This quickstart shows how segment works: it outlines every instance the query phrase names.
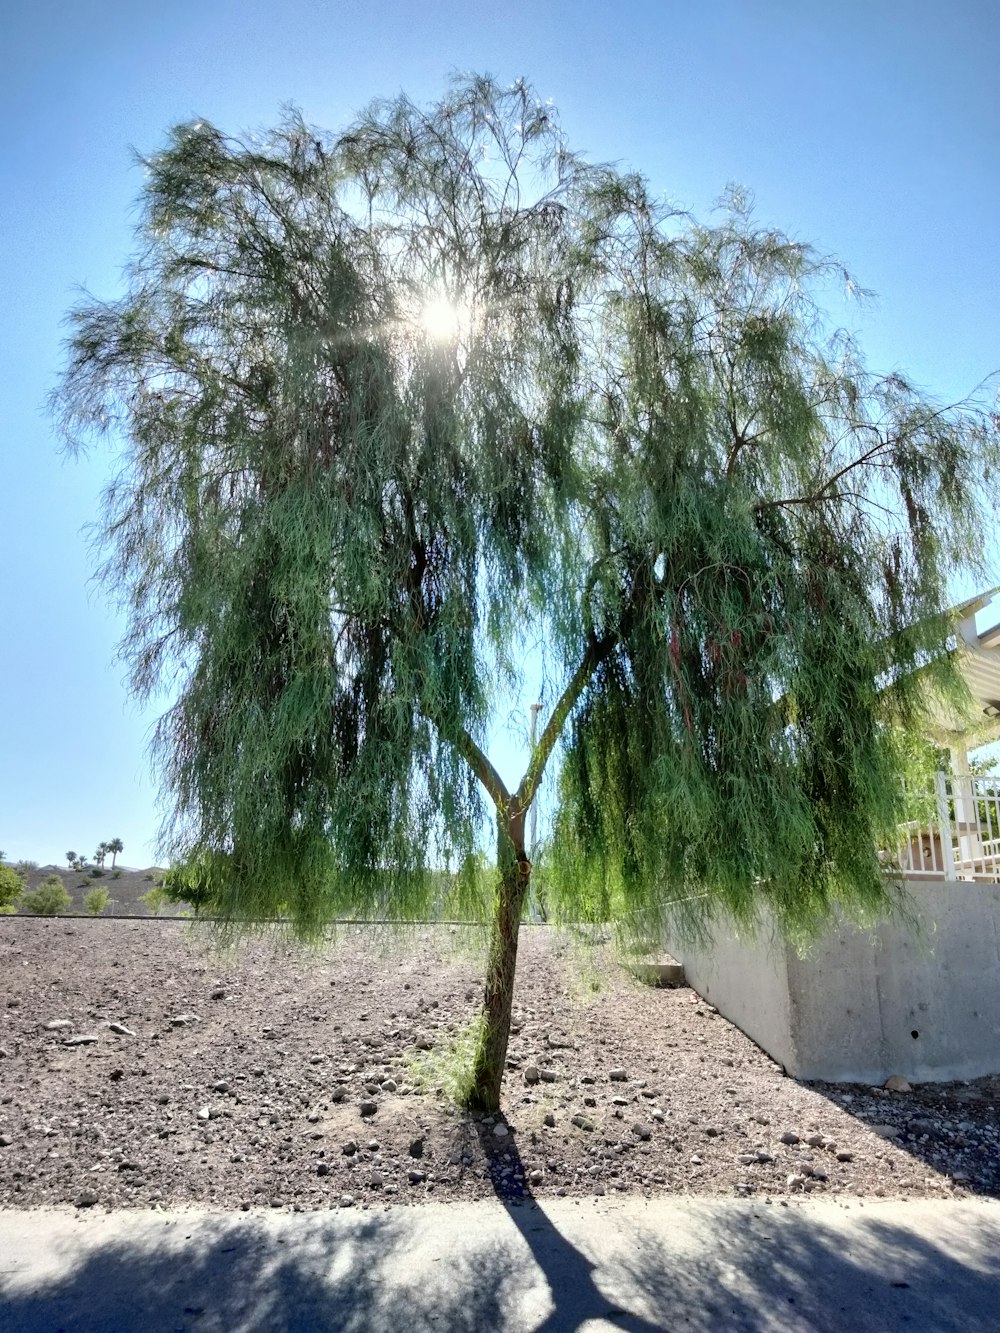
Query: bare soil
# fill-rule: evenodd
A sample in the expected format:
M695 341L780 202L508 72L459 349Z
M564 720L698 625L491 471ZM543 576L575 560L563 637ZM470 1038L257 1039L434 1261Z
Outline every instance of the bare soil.
M462 1063L454 1049L477 1014L482 982L482 939L446 925L399 931L344 926L323 950L307 954L270 935L231 955L213 953L208 936L178 922L0 918L0 1207L66 1203L109 1208L183 1204L317 1208L500 1196L686 1193L781 1197L806 1192L905 1198L968 1193L1000 1194L1000 1079L920 1086L905 1094L864 1087L798 1084L689 988L653 990L631 979L608 946L546 928L524 927L502 1117L477 1119L461 1113L442 1089Z

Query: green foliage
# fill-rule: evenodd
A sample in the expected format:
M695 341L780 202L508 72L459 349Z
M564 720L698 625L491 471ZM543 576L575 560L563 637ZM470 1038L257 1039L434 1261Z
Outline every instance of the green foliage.
M83 901L85 909L89 915L95 916L104 912L110 903L110 892L105 886L92 887L84 896Z
M215 859L204 853L168 869L161 882L161 891L165 900L177 904L187 904L194 908L197 915L212 907L213 895L212 870Z
M124 849L124 845L121 838L116 837L105 843L106 850L112 854L112 867L114 870L117 855L121 853Z
M155 886L141 896L139 901L145 903L149 911L154 915L158 915L168 901L168 897L165 890L162 886Z
M44 916L53 916L65 911L70 906L71 898L60 875L53 874L45 878L33 892L25 892L22 896L20 905L23 910L35 915Z
M96 865L90 868L89 874L91 878L102 878L105 872L100 866Z
M0 913L9 914L16 909L16 904L24 889L24 879L14 868L0 864Z
M18 874L24 877L33 872L39 870L38 862L33 860L20 860L15 864L15 869Z
M204 120L177 127L146 165L136 252L121 299L77 307L59 405L70 440L113 431L127 446L105 507L106 581L132 611L125 649L140 697L176 674L181 689L156 738L173 815L165 832L177 862L209 858L213 909L232 920L259 921L287 903L299 933L316 936L337 912L417 915L435 901L445 867L456 895L485 915L527 885L523 816L547 762L558 763L559 805L546 875L546 902L555 915L615 919L643 934L667 912L696 922L723 907L746 921L763 899L790 928L820 919L836 904L875 911L894 901L877 856L902 814L896 734L921 728L929 688L960 693L941 608L956 570L979 569L996 499L997 422L985 406L932 403L899 374L875 375L847 335L829 332L819 301L844 270L756 220L736 193L707 226L660 204L641 177L587 164L567 147L554 113L527 90L472 78L426 111L403 99L374 105L340 136L324 136L294 116L258 140L229 138ZM520 788L509 793L483 752L531 644L540 646L548 717ZM481 873L487 810L497 819L502 875ZM454 329L441 337L420 314L444 296L455 304Z
M118 879L122 878L123 872L121 869L116 869L111 872L111 879Z

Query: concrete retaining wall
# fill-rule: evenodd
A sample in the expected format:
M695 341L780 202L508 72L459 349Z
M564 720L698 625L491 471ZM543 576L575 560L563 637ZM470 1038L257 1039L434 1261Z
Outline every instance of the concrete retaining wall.
M752 938L719 924L711 948L694 948L669 941L670 951L683 962L687 982L797 1078L878 1084L894 1073L916 1082L964 1079L1000 1072L1000 884L915 880L907 885L918 929L889 921L870 931L842 925L832 928L801 957L779 937L772 921L764 917Z

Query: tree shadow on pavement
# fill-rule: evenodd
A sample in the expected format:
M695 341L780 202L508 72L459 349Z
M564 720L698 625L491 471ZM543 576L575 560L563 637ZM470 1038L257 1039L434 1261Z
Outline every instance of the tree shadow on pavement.
M944 1333L995 1333L1000 1307L1000 1214L971 1215L973 1225L953 1225L946 1246L883 1218L876 1207L862 1220L863 1207L856 1204L848 1230L786 1206L717 1199L691 1200L675 1220L687 1230L683 1239L663 1234L662 1212L652 1205L649 1226L632 1226L626 1247L617 1244L615 1203L609 1199L603 1243L576 1246L535 1200L513 1136L503 1138L498 1152L491 1125L477 1127L495 1191L549 1286L553 1308L531 1333L569 1333L593 1319L624 1330L755 1330L759 1329L872 1330L908 1326Z
M602 1329L723 1333L729 1330L829 1330L935 1329L935 1333L993 1333L1000 1304L1000 1213L971 1202L962 1212L907 1214L911 1224L901 1226L888 1206L839 1212L721 1200L602 1200L596 1216L589 1200L534 1201L517 1179L515 1146L508 1145L507 1173L497 1175L502 1210L491 1202L294 1214L75 1215L55 1212L17 1215L20 1236L0 1217L14 1243L0 1249L0 1333L451 1333L572 1333Z

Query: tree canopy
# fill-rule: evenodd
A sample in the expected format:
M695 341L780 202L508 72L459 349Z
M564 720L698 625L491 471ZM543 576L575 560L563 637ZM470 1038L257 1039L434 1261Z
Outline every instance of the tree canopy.
M813 920L834 906L880 908L893 894L875 850L894 841L902 760L890 721L912 729L923 717L925 680L958 691L942 610L951 576L980 562L996 492L997 418L984 406L933 403L898 373L879 376L822 312L834 285L850 281L839 265L757 221L736 191L706 225L659 201L641 176L583 160L529 87L475 78L456 83L436 106L376 102L341 134L320 133L291 111L275 131L239 140L202 121L176 126L162 150L146 158L135 251L120 298L84 301L73 311L68 365L56 400L72 443L106 432L121 443L121 470L106 492L104 575L130 615L125 650L139 695L172 681L177 696L156 737L172 813L165 836L177 858L207 857L215 906L231 919L261 918L286 903L300 932L314 934L339 911L418 915L450 866L465 905L493 919L486 1018L504 1023L494 998L512 983L518 921L530 872L523 819L547 763L559 770L548 892L559 911L605 914L645 931L667 912L752 914L764 900L787 925ZM517 685L529 645L537 645L547 686L541 733L518 789L509 791L487 756L499 694ZM497 820L499 873L484 893L480 857L486 815Z

